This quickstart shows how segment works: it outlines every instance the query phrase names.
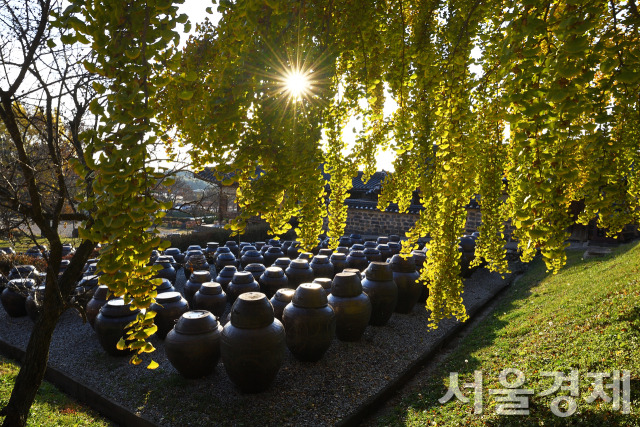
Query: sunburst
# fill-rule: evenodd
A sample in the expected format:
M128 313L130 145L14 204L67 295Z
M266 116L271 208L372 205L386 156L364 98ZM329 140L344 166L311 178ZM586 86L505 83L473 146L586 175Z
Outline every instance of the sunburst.
M293 102L297 102L313 93L313 87L311 83L311 73L309 70L305 70L298 68L292 68L294 69L287 70L282 77L281 82L287 96L290 97Z

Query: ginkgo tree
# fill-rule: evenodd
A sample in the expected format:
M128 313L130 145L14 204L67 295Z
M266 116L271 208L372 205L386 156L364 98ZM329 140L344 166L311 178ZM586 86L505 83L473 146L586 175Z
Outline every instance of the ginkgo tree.
M288 230L291 215L299 218L298 238L306 249L315 246L326 216L332 247L343 233L347 214L344 202L357 168L364 168L364 180L374 171L376 151L387 147L396 153L395 172L385 178L379 208L393 201L406 211L413 191L419 189L423 210L402 247L407 255L421 236L431 236L422 278L429 283L430 324L435 327L446 316L465 320L457 238L463 233L466 203L477 193L484 215L477 251L494 270L505 271L503 236L505 222L510 220L526 261L539 250L552 271L562 267L572 201L585 204L578 218L583 224L597 217L598 225L615 235L625 224L639 220L640 43L638 29L640 19L635 0L612 1L352 0L220 0L216 8L223 16L216 26L204 22L182 52L176 50L177 28L190 29L186 16L177 14L177 1L70 0L59 13L52 13L60 4L3 0L1 5L24 4L34 8L28 14L0 14L4 22L15 22L24 55L18 76L0 90L0 116L14 138L20 139L11 119L23 80L44 47L85 45L92 53L79 61L91 78L76 87L92 89L92 101L75 106L96 124L80 134L77 120L72 128L80 153L72 162L83 192L77 211L86 216L80 231L82 254L96 243L106 243L101 253L102 283L137 307L146 309L155 297L153 270L146 265L151 250L165 245L153 231L165 208L149 191L162 176L151 164L150 148L160 140L171 150L190 143L194 167L213 164L220 173L232 172L239 185L237 200L242 213L231 227L240 232L246 219L258 214L268 221L275 236ZM43 340L37 348L31 346L8 405L3 409L4 425L23 425L45 369L51 325L34 338ZM119 345L135 350L132 363L141 363L143 354L154 349L146 340L155 330L152 314L141 315ZM365 125L351 148L342 137L343 128L352 116L359 116ZM52 304L46 316L54 325L65 306ZM384 115L385 99L392 98L398 107L390 117ZM323 170L331 174L329 199L326 204ZM57 41L47 32L52 24L62 32ZM509 197L502 203L505 178Z
M358 167L364 168L364 181L374 171L376 150L389 147L396 153L395 170L384 180L379 208L396 201L405 212L414 190L419 189L423 210L403 245L403 254L411 252L420 237L431 236L422 277L428 284L432 327L449 315L465 320L457 238L464 232L465 205L477 193L484 217L476 253L494 270L505 272L504 223L511 221L525 261L540 251L549 269L556 272L564 263L568 227L575 221L570 210L573 201L585 203L577 221L585 224L594 219L612 235L639 219L639 94L640 74L638 28L640 18L635 1L592 2L585 0L564 1L396 0L358 2L224 0L217 5L222 17L216 26L204 23L185 48L175 80L161 92L160 117L166 129L176 129L177 139L190 142L196 165L215 164L220 173L237 171L238 203L243 213L232 226L239 231L248 217L257 214L267 219L276 235L286 230L291 215L301 220L297 235L307 250L316 245L322 217L327 216L332 248L344 231L346 212L344 201ZM345 125L353 115L361 117L365 126L350 149L341 136ZM304 91L293 97L286 78L292 75L305 77ZM331 175L329 199L325 205L321 167ZM389 97L399 106L391 116L384 116L384 103ZM258 165L265 173L254 180ZM503 202L506 181L508 198Z

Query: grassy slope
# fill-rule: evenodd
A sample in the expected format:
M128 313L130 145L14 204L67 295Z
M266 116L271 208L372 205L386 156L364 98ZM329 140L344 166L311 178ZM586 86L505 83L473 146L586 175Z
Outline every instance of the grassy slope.
M568 266L556 275L547 274L543 263L537 260L527 273L516 282L506 298L461 344L447 359L421 390L404 399L391 415L379 420L380 425L519 425L640 425L640 353L640 243L622 246L607 258L586 261L581 259L582 252L570 252ZM598 399L589 405L585 400L591 392L593 379L586 377L586 372L610 372L617 369L631 371L631 412L628 416L612 410L611 404ZM526 382L521 388L532 388L536 393L529 398L530 415L496 415L494 397L488 389L503 389L498 380L499 372L507 368L517 368L525 374ZM580 395L576 397L577 411L568 418L556 417L550 410L551 399L569 392L557 392L545 397L537 396L553 384L553 378L541 376L542 371L561 371L568 374L571 369L578 369L580 377ZM474 382L473 370L483 371L483 388L484 410L482 415L473 414L473 389L462 389L462 384ZM465 405L453 397L447 404L440 404L437 400L446 394L450 372L459 372L461 390L471 401Z
M31 409L28 421L28 426L108 426L112 424L94 412L80 405L48 383L44 381L39 390L34 403ZM8 402L15 378L19 369L17 365L4 358L0 357L0 408L4 407ZM1 424L5 417L0 417Z

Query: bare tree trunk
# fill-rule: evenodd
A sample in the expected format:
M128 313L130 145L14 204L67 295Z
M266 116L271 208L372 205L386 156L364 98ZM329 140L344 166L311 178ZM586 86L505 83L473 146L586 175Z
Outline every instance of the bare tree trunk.
M6 417L2 427L25 426L28 418L30 408L43 379L46 370L49 357L49 348L55 328L61 316L70 305L66 303L75 287L76 281L81 275L81 271L86 261L94 248L94 244L85 240L78 248L74 257L62 277L58 279L57 275L58 269L50 267L54 264L59 265L61 258L61 245L58 240L56 247L52 247L52 255L49 259L49 265L47 275L47 281L41 314L36 320L34 325L20 370L15 382L9 402L0 413Z
M49 348L53 333L62 311L52 303L45 302L41 316L35 322L25 354L25 358L15 382L9 402L1 412L5 417L2 427L26 426L29 411L44 376L49 356Z

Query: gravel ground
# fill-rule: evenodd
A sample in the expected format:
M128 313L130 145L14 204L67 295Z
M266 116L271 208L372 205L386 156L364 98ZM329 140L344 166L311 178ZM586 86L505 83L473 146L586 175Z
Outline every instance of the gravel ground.
M267 392L251 395L241 394L228 378L221 360L212 375L203 379L189 380L182 378L167 360L161 340L151 338L157 350L150 356L161 365L154 371L128 364L128 357L120 358L107 355L102 349L94 332L88 324L83 324L78 314L72 311L65 313L56 329L51 346L49 363L71 377L161 426L212 425L334 425L365 401L379 391L394 377L400 374L414 360L433 347L438 339L449 332L457 322L453 320L443 321L437 330L431 332L427 326L427 310L418 303L409 315L394 314L387 325L382 327L368 327L362 340L354 343L341 342L335 338L322 360L312 363L300 362L287 351L284 362L271 388ZM498 274L493 274L484 269L479 269L467 280L463 297L468 312L473 313L503 287L505 282ZM9 318L4 310L0 310L0 339L19 348L25 349L33 323L27 318ZM181 289L185 277L179 271L177 288Z

